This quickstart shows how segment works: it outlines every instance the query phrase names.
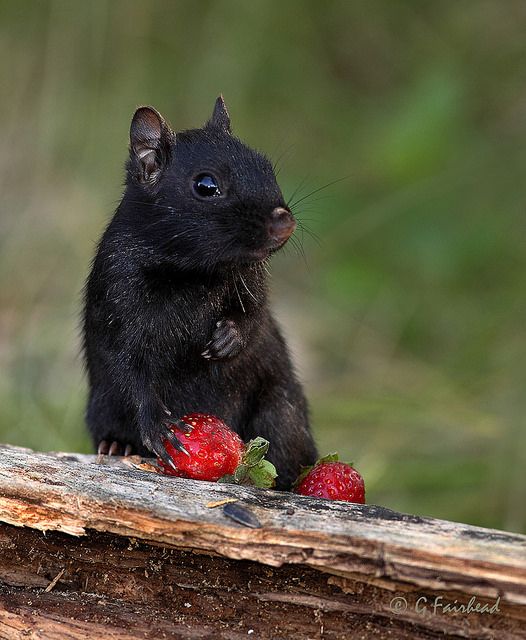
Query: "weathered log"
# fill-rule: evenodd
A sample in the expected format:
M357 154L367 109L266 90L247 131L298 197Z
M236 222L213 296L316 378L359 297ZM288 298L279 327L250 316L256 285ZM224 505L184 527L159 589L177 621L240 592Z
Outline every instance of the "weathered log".
M165 477L125 465L121 460L66 454L45 454L4 446L0 450L0 522L0 609L0 638L18 638L30 632L34 638L233 638L250 636L258 638L438 637L499 638L526 638L526 536L397 513L384 508L318 500L290 494ZM208 506L228 499L249 510L261 524L261 528L246 528L224 515L222 506ZM446 612L443 605L467 606L471 598L471 607L493 606L494 612Z

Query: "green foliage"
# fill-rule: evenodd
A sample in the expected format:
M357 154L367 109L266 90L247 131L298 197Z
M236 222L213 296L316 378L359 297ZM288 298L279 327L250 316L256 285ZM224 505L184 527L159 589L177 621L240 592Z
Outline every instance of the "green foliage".
M523 73L526 61L526 14L521 0L466 2L263 0L190 1L64 0L26 4L13 1L0 2L0 74L3 84L0 115L0 440L42 449L90 449L82 424L86 382L82 373L78 324L81 288L96 241L120 195L130 116L138 104L154 104L178 129L204 123L219 92L225 95L236 133L277 160L284 193L297 199L327 183L346 178L298 203L295 211L303 227L295 235L305 255L292 245L274 260L272 282L277 313L292 344L300 374L307 384L321 454L337 449L343 459L352 459L366 480L367 500L403 510L517 530L526 530L526 469L524 301L526 297L525 207L526 127Z

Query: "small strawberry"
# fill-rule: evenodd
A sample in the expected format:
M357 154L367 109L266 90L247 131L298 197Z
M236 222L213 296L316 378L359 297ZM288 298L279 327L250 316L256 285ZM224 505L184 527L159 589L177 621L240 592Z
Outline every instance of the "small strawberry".
M305 468L296 481L293 492L303 495L365 504L365 490L363 478L350 464L339 462L337 454L330 454L316 462L314 466Z
M239 436L216 416L198 413L193 413L185 416L179 421L184 423L189 429L182 429L180 424L172 427L172 431L177 433L177 438L182 446L182 451L176 448L166 439L164 443L165 449L170 459L170 464L158 458L159 466L165 474L199 480L229 482L239 484L248 484L261 487L272 487L277 474L273 465L263 458L269 447L268 441L258 437L245 445Z

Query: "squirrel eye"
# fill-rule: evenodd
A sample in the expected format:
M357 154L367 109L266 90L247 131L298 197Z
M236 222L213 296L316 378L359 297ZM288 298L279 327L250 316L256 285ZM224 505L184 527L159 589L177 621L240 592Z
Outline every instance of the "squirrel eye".
M200 174L194 179L193 186L195 193L199 196L204 198L221 196L221 192L217 184L216 180L213 175L207 174Z

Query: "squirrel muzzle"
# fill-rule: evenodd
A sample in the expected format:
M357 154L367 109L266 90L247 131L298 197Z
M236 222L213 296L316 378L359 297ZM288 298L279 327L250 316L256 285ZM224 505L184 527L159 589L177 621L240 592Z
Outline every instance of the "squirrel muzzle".
M268 234L272 244L272 248L278 249L285 244L296 228L296 223L290 211L283 207L277 207L271 212L270 219L267 226Z

